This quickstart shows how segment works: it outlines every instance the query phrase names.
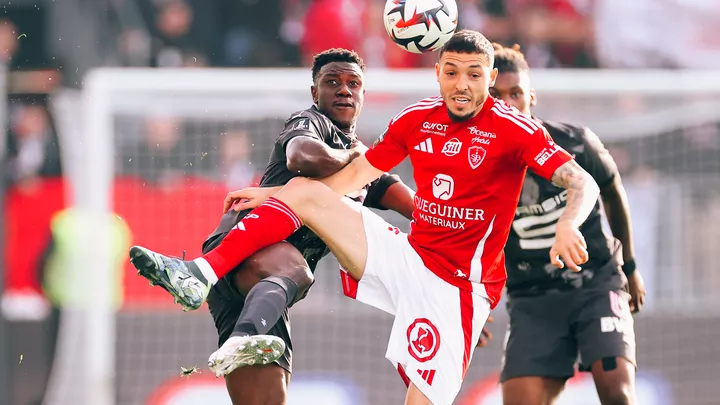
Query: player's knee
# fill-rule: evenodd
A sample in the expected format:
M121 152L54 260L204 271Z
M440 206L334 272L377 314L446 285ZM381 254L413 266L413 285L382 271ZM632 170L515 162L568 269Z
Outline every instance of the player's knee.
M620 383L609 386L606 386L598 390L602 405L629 405L633 404L632 386L628 383Z
M294 282L297 287L297 296L295 301L290 304L291 305L295 302L303 298L308 290L314 282L314 276L310 270L308 266L301 265L291 267L288 271L284 276Z
M502 383L502 389L503 405L549 405L554 403L556 399L563 390L565 383L565 379L556 379L537 377L519 377L517 378L512 378Z
M267 282L275 284L281 287L285 291L287 299L287 303L288 307L297 301L299 288L298 284L292 279L288 277L282 276L272 276L263 280L262 282Z

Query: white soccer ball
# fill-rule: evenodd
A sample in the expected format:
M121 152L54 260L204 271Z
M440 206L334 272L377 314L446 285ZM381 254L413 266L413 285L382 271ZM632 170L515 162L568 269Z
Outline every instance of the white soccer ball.
M415 53L421 53L437 50L448 41L457 28L458 10L456 0L386 0L383 17L386 30L391 39L399 46L408 51Z

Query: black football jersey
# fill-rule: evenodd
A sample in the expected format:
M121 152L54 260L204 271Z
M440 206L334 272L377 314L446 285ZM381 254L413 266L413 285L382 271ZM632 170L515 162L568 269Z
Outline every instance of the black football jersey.
M345 133L336 126L314 106L305 110L294 113L286 121L282 131L275 141L269 160L260 184L267 187L284 185L291 179L299 175L288 170L287 164L286 145L293 139L297 137L309 137L319 140L334 149L348 149L356 138L354 134L350 135ZM286 240L301 251L313 271L321 258L328 254L329 250L319 237L313 233L306 227L302 227ZM388 188L393 184L399 182L397 176L385 174L377 180L366 186L363 194L352 198L362 201L365 206L378 209L386 209L380 205L380 200ZM207 240L212 239L231 230L249 211L235 212L231 211L223 215L220 224Z
M549 253L555 239L555 230L558 219L566 208L567 190L528 171L523 186L520 199L505 248L507 274L507 294L516 296L541 294L549 291L599 287L622 288L625 278L620 271L621 255L621 244L603 231L600 201L596 205L580 229L588 245L589 261L581 266L583 270L578 273L556 267L550 263ZM542 123L556 143L573 155L577 163L593 177L601 189L613 182L618 170L614 161L597 136L589 129L556 122L546 121Z

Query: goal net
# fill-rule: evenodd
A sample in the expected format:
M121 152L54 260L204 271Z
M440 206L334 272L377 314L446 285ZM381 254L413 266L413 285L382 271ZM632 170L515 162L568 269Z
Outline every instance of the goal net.
M112 239L113 218L118 218L130 228L132 242L172 255L196 257L206 236L216 227L224 193L257 182L269 157L271 146L288 114L310 106L310 72L303 69L211 70L100 69L88 75L82 95L57 96L54 107L64 124L59 128L74 207L88 222L78 235L78 252L70 265L77 281L77 304L65 309L49 404L230 404L223 381L212 377L206 367L207 356L217 347L217 335L206 306L192 313L183 313L164 290L150 287L125 260L119 269ZM648 287L647 308L635 319L640 363L638 386L640 404L710 404L717 399L716 381L720 378L720 352L712 348L720 336L720 279L715 254L720 243L720 80L718 72L596 71L534 71L532 79L538 94L537 117L587 125L605 142L619 165L631 204L638 264ZM392 318L342 296L336 263L331 256L320 263L310 295L291 310L295 357L289 404L333 404L364 405L402 403L405 387L384 356ZM406 105L438 93L433 70L373 71L366 75L367 96L358 127L360 138L371 143L391 118ZM506 317L501 304L490 327L495 337L491 345L476 352L459 404L500 404L496 384ZM579 403L595 395L584 375L571 382L560 403ZM406 161L394 171L413 187L410 168ZM381 214L406 231L408 223L395 214ZM122 303L116 311L112 298L121 286ZM198 366L200 372L181 377L182 370Z

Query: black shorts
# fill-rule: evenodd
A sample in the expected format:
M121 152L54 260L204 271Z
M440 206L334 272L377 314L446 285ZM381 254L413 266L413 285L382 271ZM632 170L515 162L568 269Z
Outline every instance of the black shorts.
M244 305L245 296L237 290L232 281L234 278L232 272L221 279L213 286L206 299L218 333L218 348L230 337ZM287 371L292 373L292 344L290 332L290 322L287 309L283 313L281 319L269 330L268 334L280 337L285 342L286 348L285 352L275 363ZM203 253L208 252L218 245L224 235L224 233L208 240L203 246Z
M514 378L530 376L565 379L572 377L577 363L580 371L588 371L594 362L609 357L624 357L636 366L636 350L633 319L628 306L629 296L625 291L581 289L563 292L556 292L534 297L509 297L507 304L509 322L502 367L501 382Z

